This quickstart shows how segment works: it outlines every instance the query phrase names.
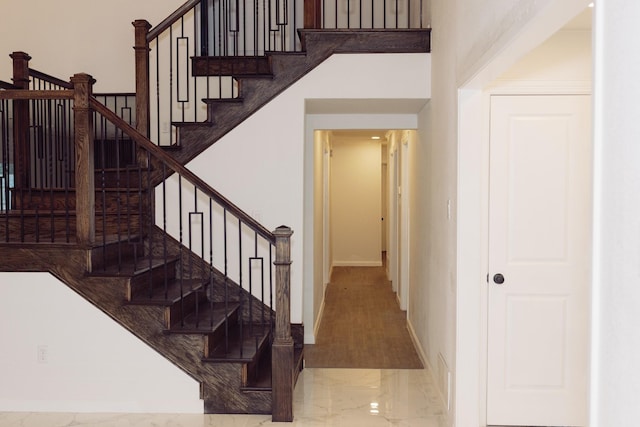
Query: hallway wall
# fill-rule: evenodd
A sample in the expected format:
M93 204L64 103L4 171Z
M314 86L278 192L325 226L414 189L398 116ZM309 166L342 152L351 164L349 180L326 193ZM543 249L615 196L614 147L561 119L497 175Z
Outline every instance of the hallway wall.
M479 196L483 184L479 160L483 154L479 143L483 130L482 110L477 110L482 98L459 89L479 91L496 78L518 59L540 43L587 6L587 0L568 0L564 2L528 0L517 2L506 0L432 0L432 28L438 30L432 41L432 99L420 116L420 143L417 149L414 180L429 187L415 193L416 211L412 215L412 234L419 233L427 238L417 240L412 248L412 260L421 259L421 263L412 263L411 270L412 289L411 302L424 309L410 311L410 320L434 370L436 379L442 385L446 377L438 366L446 365L451 372L452 386L449 425L474 426L482 425L484 414L482 366L479 356L482 349L479 331L483 316L480 289L486 274L483 253L481 224L483 203ZM448 218L448 200L451 200L451 219Z
M332 260L332 266L381 266L381 190L381 157L380 142L354 137L335 136L332 140L330 209Z
M637 326L640 322L640 277L638 268L640 256L640 201L637 196L640 185L640 169L638 165L640 157L640 123L637 104L640 96L640 62L636 53L640 48L637 32L640 19L640 3L627 1L596 2L594 39L595 71L594 89L595 121L595 214L594 290L592 352L592 384L591 427L634 425L640 418L640 406L637 399L640 394L640 374L637 367L637 356L640 352L640 336Z

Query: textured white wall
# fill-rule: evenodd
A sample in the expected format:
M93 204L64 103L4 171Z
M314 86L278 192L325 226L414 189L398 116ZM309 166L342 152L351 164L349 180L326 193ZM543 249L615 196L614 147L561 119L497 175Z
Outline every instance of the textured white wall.
M107 412L128 412L203 413L203 403L199 397L199 383L169 362L98 309L48 273L0 273L0 311L2 318L0 325L0 379L0 411ZM38 349L44 345L45 361L38 361Z
M636 53L640 47L637 31L640 18L640 3L624 1L603 1L596 4L595 35L594 110L595 122L595 233L593 314L592 361L592 414L590 425L596 427L635 425L640 418L640 375L637 364L640 347L640 335L637 327L640 322L640 200L636 195L640 184L640 126L637 104L640 93L640 59Z

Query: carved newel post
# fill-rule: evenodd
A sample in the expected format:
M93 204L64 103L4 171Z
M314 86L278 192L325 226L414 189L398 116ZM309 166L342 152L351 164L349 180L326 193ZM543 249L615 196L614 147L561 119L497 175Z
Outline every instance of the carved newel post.
M29 116L29 100L13 100L14 118L14 155L15 159L14 168L14 185L16 189L23 190L29 188L30 184L29 180L30 162L29 125L30 121ZM26 52L13 52L10 56L13 61L13 85L21 89L29 90L29 61L31 58Z
M294 356L294 344L291 334L290 311L290 238L293 233L291 229L285 226L281 226L274 231L276 256L275 256L276 302L275 336L272 348L272 418L274 422L289 422L293 420L293 404L294 370L293 362Z
M150 94L149 90L150 86L149 79L149 45L147 41L147 36L151 27L148 21L144 20L137 20L133 22L135 29L135 43L134 47L135 55L136 101L136 130L145 136L149 137L150 115L150 106L149 102Z
M78 244L88 246L95 242L95 205L94 164L93 116L90 106L90 99L92 95L92 88L95 81L89 74L79 73L70 78L74 88L74 123L76 158L75 174L76 192L76 235Z

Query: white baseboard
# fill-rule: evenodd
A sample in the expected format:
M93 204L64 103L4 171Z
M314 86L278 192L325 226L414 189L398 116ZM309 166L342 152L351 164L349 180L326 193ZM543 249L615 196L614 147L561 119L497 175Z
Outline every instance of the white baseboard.
M429 370L433 373L432 369L425 352L421 345L414 328L413 327L411 321L407 318L407 328L409 331L410 336L417 351L419 357L425 368Z
M435 384L438 390L438 393L444 408L445 415L447 419L447 425L450 421L450 408L447 407L447 402L448 398L444 396L444 392L439 385L436 372L433 368L428 359L424 349L422 347L415 331L409 319L407 319L407 328L409 331L410 336L418 353L418 355L429 375L433 384Z
M374 261L334 261L332 267L377 267L382 266L382 260Z
M315 344L315 338L318 334L325 306L325 295L327 284L324 284L323 287L324 291L319 311L314 323L315 324L313 330L308 332L305 330L304 340L304 344L311 344L309 345Z

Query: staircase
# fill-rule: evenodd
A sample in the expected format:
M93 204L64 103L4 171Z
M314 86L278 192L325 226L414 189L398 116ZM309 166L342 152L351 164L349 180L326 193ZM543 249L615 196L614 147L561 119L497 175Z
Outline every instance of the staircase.
M69 83L28 68L29 55L15 51L13 84L0 82L0 118L4 166L0 174L0 271L48 271L199 382L206 413L238 413L273 414L273 421L292 421L292 390L303 364L303 328L289 320L290 230L284 226L270 232L187 169L185 164L335 53L428 53L430 30L418 29L299 29L300 51L265 51L263 55L191 55L189 79L232 79L235 93L233 97L205 96L198 100L206 107L206 117L187 119L184 114L151 115L161 106L152 104L149 88L160 85L149 77L150 44L201 2L192 0L153 30L147 21L135 21L136 81L135 106L125 103L125 114L108 107L93 95L91 75L76 74ZM169 117L175 138L167 145L147 137ZM42 117L70 116L67 123L35 122L31 112L43 110ZM36 77L47 82L44 89L28 86ZM43 129L35 144L27 129Z
M291 325L288 316L289 245L290 229L267 230L177 162L92 96L92 77L79 73L65 87L47 91L20 89L4 83L0 93L3 146L14 146L4 158L3 171L14 170L13 178L2 175L2 211L0 215L0 271L49 271L200 383L206 413L243 413L272 414L274 420L291 421L291 390L303 365L302 325ZM30 119L26 129L56 129L43 131L37 144L19 144L26 133L8 131L21 129L20 117ZM34 124L35 110L44 118L68 114L73 115L73 130L44 119ZM285 398L274 392L273 372L279 372ZM54 137L54 135L74 135L70 140ZM25 60L29 55L18 53L13 56ZM73 111L64 101L73 98ZM16 152L28 159L25 163Z

